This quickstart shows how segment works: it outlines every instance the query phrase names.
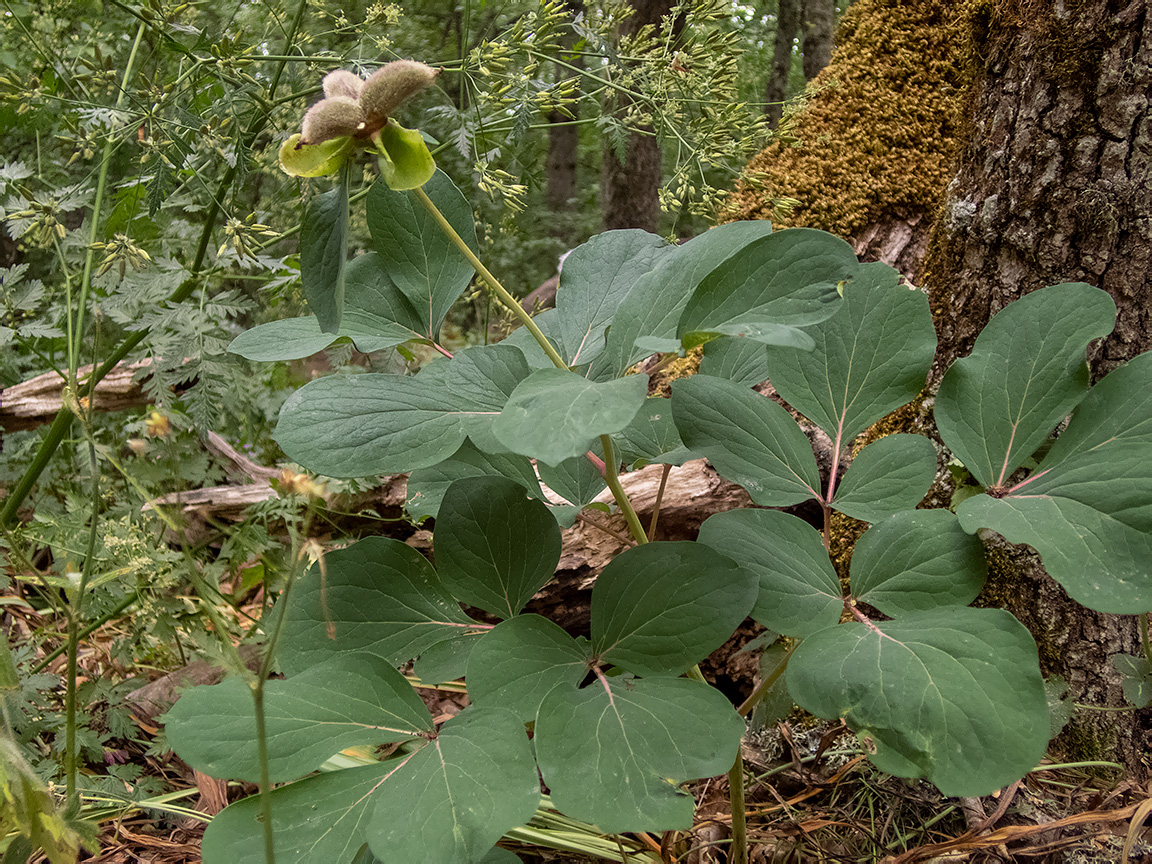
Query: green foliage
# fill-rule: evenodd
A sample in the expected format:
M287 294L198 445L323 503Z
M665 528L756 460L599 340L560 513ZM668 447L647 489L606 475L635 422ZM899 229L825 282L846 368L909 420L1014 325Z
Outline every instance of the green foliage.
M771 630L802 639L794 654L774 650L788 673L771 697L777 712L789 697L815 714L846 719L877 766L899 776L928 778L949 795L981 795L1023 776L1042 756L1052 723L1032 636L1006 611L968 608L987 576L982 544L973 532L991 505L1011 505L1014 489L992 488L951 512L913 510L935 475L936 447L915 435L889 435L859 450L842 479L821 482L811 446L788 411L747 387L766 368L783 395L836 441L835 459L866 426L919 394L936 344L925 298L881 265L857 265L841 242L814 231L767 232L736 224L674 249L629 231L607 234L572 253L577 265L560 290L561 317L542 319L559 352L523 350L524 336L500 346L467 349L409 376L334 376L302 387L282 411L279 440L308 467L351 474L414 468L413 514L435 516L436 569L406 545L371 538L329 555L285 603L281 666L291 676L267 694L266 723L280 729L281 699L295 700L291 773L301 773L349 743L395 742L404 729L344 710L339 692L326 696L334 670L362 675L379 662L389 689L354 710L397 712L400 685L391 668L416 657L421 677L466 673L473 726L412 727L386 776L394 805L368 813L360 780L344 789L329 773L300 781L268 797L289 821L305 788L338 788L323 819L352 822L376 855L417 841L441 849L443 860L473 861L519 818L521 722L535 723L533 758L561 811L610 831L685 829L694 805L681 783L728 770L744 724L718 691L679 677L726 640L747 613ZM1095 311L1064 323L1074 309L1111 307L1105 295L1085 286L1056 286L1014 305L992 324L937 401L946 440L1013 470L1018 436L1039 440L1082 398L1070 427L1020 488L1057 489L1085 505L1105 506L1089 476L1130 491L1107 499L1116 523L1148 542L1140 527L1147 497L1133 478L1145 453L1146 401L1119 396L1149 391L1144 357L1111 374L1086 396L1078 383L1086 341L1101 332ZM538 459L540 476L579 508L607 484L626 515L630 504L615 484L615 464L592 470L605 453L630 462L683 458L699 452L761 504L780 507L809 499L874 523L856 544L847 591L840 585L819 532L794 516L769 509L734 510L708 519L697 542L639 542L612 560L596 580L587 640L522 609L559 561L558 508L549 509L524 457ZM214 734L203 718L241 715L239 685L200 688L171 716L173 746L201 769L227 770L201 749ZM626 374L638 346L672 342L682 350L706 338L712 372L675 382L670 403L646 398L645 375ZM235 848L256 848L256 806L249 798L220 817ZM464 811L489 815L485 830L444 828ZM332 737L317 731L334 710L355 726ZM1124 566L1096 579L1110 595L1124 590ZM408 257L394 265L432 284L432 269ZM966 404L988 425L986 443L964 421ZM1008 392L990 371L1000 356L1010 356ZM447 770L433 783L423 766L435 749ZM493 627L464 613L461 602L504 620ZM548 355L581 365L528 371ZM251 724L232 742L236 752L250 752ZM1045 528L1061 540L1073 532L1049 519ZM1096 572L1126 560L1100 557ZM448 749L457 728L466 749ZM501 808L485 796L510 795Z

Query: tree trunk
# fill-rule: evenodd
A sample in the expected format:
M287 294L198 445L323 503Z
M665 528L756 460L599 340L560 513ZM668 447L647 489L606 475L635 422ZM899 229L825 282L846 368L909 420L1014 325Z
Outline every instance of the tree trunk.
M940 341L932 382L957 358L969 353L976 336L996 311L1034 289L1062 282L1083 281L1109 291L1119 310L1116 331L1090 353L1094 379L1150 347L1152 304L1152 184L1148 175L1152 153L1152 0L1087 0L1070 11L1061 4L1000 2L990 11L972 13L968 50L971 79L967 113L968 133L931 239L925 273ZM1011 609L1037 637L1044 673L1064 675L1077 702L1100 706L1124 705L1119 682L1108 661L1112 653L1140 653L1135 618L1094 613L1071 601L1026 548L1010 546L997 538L990 545L991 574L984 601ZM1103 758L1121 762L1138 774L1148 770L1142 759L1152 746L1151 711L1115 713L1079 711L1061 740L1073 758Z
M830 62L833 45L833 37L835 18L835 0L804 0L802 20L803 42L803 71L806 82L810 82Z
M549 140L546 164L546 178L545 201L549 214L548 234L561 239L569 249L575 242L573 218L577 202L578 126L569 124L571 118L559 112L554 112L548 116L549 128ZM582 0L571 0L566 7L573 18L585 9ZM575 42L575 32L567 27L563 40L564 49L570 50ZM583 69L583 59L579 54L564 55L564 61ZM557 78L566 78L571 73L567 70L558 69Z
M652 232L657 232L660 213L659 190L662 178L662 159L659 143L650 128L629 133L622 162L612 146L605 145L602 158L603 217L605 230L628 228L639 228ZM662 19L670 13L675 5L674 0L631 0L630 6L635 11L620 25L621 35L633 35L646 25L660 26ZM618 102L617 109L622 108L622 104Z
M801 22L801 0L780 0L777 11L774 55L766 92L767 114L770 128L776 129L782 117L792 63L793 43Z

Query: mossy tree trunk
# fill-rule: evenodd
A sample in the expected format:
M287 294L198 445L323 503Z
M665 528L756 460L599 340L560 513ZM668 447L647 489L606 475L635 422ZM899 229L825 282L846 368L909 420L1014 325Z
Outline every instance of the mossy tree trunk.
M1048 0L970 3L966 25L971 81L964 116L968 130L929 245L925 276L940 337L934 380L957 358L966 355L992 314L1024 294L1050 284L1081 280L1109 291L1119 310L1117 328L1090 356L1094 379L1152 346L1152 177L1148 176L1152 153L1152 0L1094 0L1059 4ZM1117 653L1139 653L1135 618L1095 614L1072 602L1028 550L995 541L990 548L993 575L984 600L1010 608L1037 636L1045 675L1064 675L1076 702L1117 707L1125 703L1108 657ZM1152 746L1152 710L1129 713L1079 711L1063 740L1073 756L1113 759L1142 775Z

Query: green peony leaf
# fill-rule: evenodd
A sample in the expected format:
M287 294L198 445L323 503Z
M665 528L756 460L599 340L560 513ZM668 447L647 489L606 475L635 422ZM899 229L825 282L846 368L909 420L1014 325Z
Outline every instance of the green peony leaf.
M673 382L671 400L674 419L684 444L693 452L705 456L723 477L744 487L755 503L766 506L788 506L813 498L821 499L819 474L809 441L785 409L748 388L723 379L698 375Z
M433 644L426 649L416 658L412 673L424 683L438 683L454 681L465 674L471 652L484 634L483 632L465 632Z
M1111 666L1120 674L1122 687L1125 698L1135 708L1145 708L1152 704L1152 666L1147 657L1116 654L1110 657Z
M384 659L370 654L345 653L333 659L307 669L289 679L268 681L265 686L265 722L271 782L282 782L307 774L347 747L391 743L433 733L433 728L427 708L403 676ZM260 771L252 690L244 680L232 677L217 685L196 687L184 693L165 717L166 741L179 756L195 768L210 776L260 782Z
M438 361L415 376L368 374L326 377L311 382L290 396L282 408L274 437L290 458L313 471L332 477L358 477L415 470L438 464L457 451L467 436L480 446L489 439L488 428L528 370L518 349L498 345L461 350L451 361Z
M456 481L446 492L439 511L434 533L434 547L438 572L444 585L461 601L504 618L516 615L538 590L553 577L561 553L561 535L555 520L543 502L530 498L522 485L502 477L472 477Z
M1103 378L1079 405L1070 422L1036 470L997 499L984 494L965 500L956 510L962 525L969 533L985 527L1002 534L1009 542L1030 544L1040 554L1047 572L1077 601L1095 610L1119 614L1136 614L1152 610L1152 470L1152 354L1143 354Z
M844 717L880 769L900 777L927 777L946 796L985 796L1025 775L1043 756L1048 739L1049 714L1034 641L1024 627L1004 610L945 607L911 614L897 620L867 624L853 622L828 628L806 638L794 652L786 674L789 689L799 706L826 719Z
M739 562L758 577L758 596L750 616L769 629L786 635L804 637L837 623L844 608L840 584L818 532L798 517L774 510L735 509L711 516L702 524L698 541Z
M592 503L607 487L604 477L585 455L564 460L554 467L541 461L537 465L541 481L550 489L562 497L575 507L580 509ZM599 452L599 447L593 447L594 452Z
M302 289L309 307L316 316L322 332L336 334L340 329L345 289L344 283L347 252L348 197L348 172L343 172L332 190L315 196L309 201L300 229L300 264Z
M582 689L557 685L542 702L536 722L534 739L538 763L555 805L567 816L592 822L603 832L685 830L691 827L695 803L691 794L678 785L686 781L721 774L732 768L746 724L719 690L684 678L632 679L616 678L597 681Z
M326 554L324 573L314 566L293 590L285 614L279 661L282 670L290 677L333 656L350 651L363 651L381 656L394 665L401 665L444 639L470 631L474 623L443 588L431 566L421 554L400 541L370 536L351 546Z
M273 824L276 861L285 864L321 864L325 862L350 861L365 842L365 823L376 799L373 792L398 762L393 761L321 774L272 790ZM258 795L252 795L229 806L213 818L205 831L202 843L203 864L266 864L261 800Z
M523 724L511 713L498 708L472 707L445 723L436 739L389 771L373 794L374 804L365 832L373 854L385 861L420 861L468 864L484 856L506 831L526 823L534 814L541 795L536 768Z
M566 459L582 455L590 449L598 436L618 432L629 424L642 406L647 395L647 377L638 375L598 384L568 370L543 369L533 372L518 384L492 428L496 438L511 451L554 465Z
M412 190L425 185L433 176L436 171L435 161L419 131L404 128L390 117L387 123L380 131L381 152L379 162L384 182L393 190L400 191Z
M724 337L713 340L705 344L698 373L729 380L748 387L753 387L768 379L768 357L767 348L764 343L748 339Z
M605 332L621 302L643 276L651 271L675 248L662 238L644 231L632 229L606 232L595 236L569 253L562 266L556 298L556 315L560 322L561 354L569 366L580 366L590 362L604 350Z
M744 245L739 254L728 258L700 281L682 313L676 333L686 348L706 342L716 334L745 335L757 341L774 340L782 336L794 342L796 337L787 335L787 330L820 322L834 314L839 306L838 284L855 276L860 266L850 245L828 233L807 228L795 228L765 236Z
M929 439L919 435L899 433L885 436L864 447L854 458L835 493L832 507L853 518L868 522L876 522L890 515L916 507L928 492L936 475L937 459L936 448Z
M770 378L778 393L796 410L825 430L838 450L881 417L915 398L923 387L935 353L936 338L927 298L922 292L898 284L899 274L885 264L861 264L844 289L844 301L830 318L806 329L817 346L808 354L770 346L766 350Z
M556 685L575 688L589 672L589 657L587 649L549 620L537 615L525 614L503 621L481 639L470 657L467 676L469 698L478 706L495 706L507 709L526 722L534 720L542 700Z
M480 451L467 439L451 457L435 465L412 472L407 482L407 498L405 506L409 519L418 523L429 517L435 518L448 487L457 480L469 477L502 476L515 481L525 488L530 496L543 498L539 482L531 464L525 457L509 454L493 454Z
M1087 393L1089 382L1085 353L1088 343L1110 332L1115 321L1115 305L1107 293L1082 283L1066 283L1034 291L1001 310L981 332L969 357L956 361L943 378L935 403L935 420L944 443L985 488L1001 487Z
M595 380L606 380L620 377L639 360L654 352L637 346L637 339L671 340L671 350L678 350L677 325L684 308L695 289L708 274L729 259L740 254L749 244L770 234L773 228L768 221L741 221L718 226L680 246L668 250L653 270L639 279L620 304L607 335L605 350L592 364L588 375Z
M591 636L594 653L603 660L638 675L680 675L724 643L749 613L758 593L754 574L705 545L681 541L650 543L624 550L603 569L593 589L591 603Z
M874 525L859 538L853 552L851 564L851 583L853 595L889 616L898 617L909 612L930 611L942 606L965 606L976 598L985 583L987 571L983 542L963 530L955 516L945 509L908 511L897 514Z
M620 461L633 467L652 462L680 465L696 457L684 447L672 416L671 404L668 399L653 397L648 399L629 425L613 436Z
M435 337L448 311L469 284L474 272L471 264L444 233L431 214L413 195L391 189L387 184L377 182L370 190L366 205L368 223L380 267L417 313L425 334ZM437 172L423 190L470 248L477 250L474 216L467 201L444 172Z

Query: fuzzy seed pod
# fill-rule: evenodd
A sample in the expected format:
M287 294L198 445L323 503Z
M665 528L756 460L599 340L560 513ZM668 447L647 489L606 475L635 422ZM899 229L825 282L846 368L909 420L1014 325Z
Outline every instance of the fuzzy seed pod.
M359 100L368 128L381 128L392 113L408 98L431 85L440 71L425 64L410 60L398 60L386 64L370 76L365 83Z
M327 74L323 80L323 93L328 98L341 96L358 101L365 81L349 70L337 70Z
M360 129L364 119L364 115L358 103L353 99L343 96L334 96L322 100L311 107L306 114L302 123L301 144L316 144L339 137L354 135Z

